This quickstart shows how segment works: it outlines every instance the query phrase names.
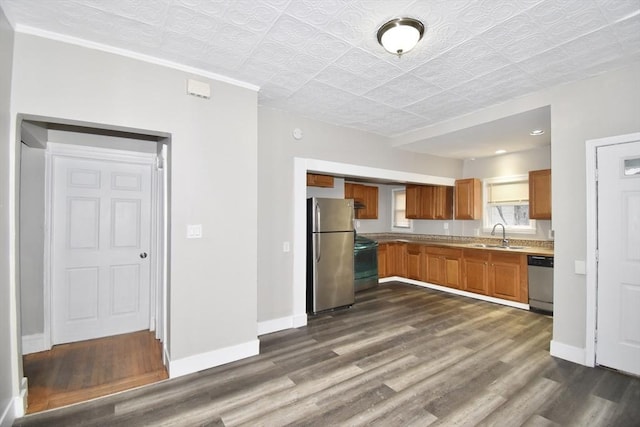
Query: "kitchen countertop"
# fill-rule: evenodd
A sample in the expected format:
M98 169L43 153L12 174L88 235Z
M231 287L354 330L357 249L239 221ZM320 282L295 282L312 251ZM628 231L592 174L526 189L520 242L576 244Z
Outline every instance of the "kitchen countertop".
M481 238L474 238L459 236L446 236L424 235L392 233L384 233L380 234L362 234L366 237L375 240L379 243L387 243L398 242L436 246L451 247L467 249L488 250L526 254L548 256L554 256L553 241L547 241L516 239L509 239L512 247L506 248L500 246L501 239Z

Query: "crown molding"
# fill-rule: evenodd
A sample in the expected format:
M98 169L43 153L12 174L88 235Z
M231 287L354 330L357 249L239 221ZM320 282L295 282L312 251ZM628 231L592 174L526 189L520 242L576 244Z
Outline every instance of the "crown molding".
M61 42L110 53L177 70L237 86L257 92L261 89L259 86L205 70L152 56L143 54L120 48L79 38L20 24L16 24L15 29L17 33L32 35Z

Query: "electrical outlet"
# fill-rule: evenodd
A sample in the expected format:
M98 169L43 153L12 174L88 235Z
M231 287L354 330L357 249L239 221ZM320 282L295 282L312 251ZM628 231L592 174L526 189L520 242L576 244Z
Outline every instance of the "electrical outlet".
M286 253L290 252L290 242L286 241L284 242L283 243L283 252Z
M448 222L444 222L443 226L444 228L444 230L448 230L449 228L449 224Z

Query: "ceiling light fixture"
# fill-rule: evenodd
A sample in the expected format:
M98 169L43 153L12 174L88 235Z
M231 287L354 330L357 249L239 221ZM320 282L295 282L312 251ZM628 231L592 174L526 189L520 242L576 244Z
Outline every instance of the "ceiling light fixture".
M502 154L506 153L506 150L502 149L498 149L500 150L496 150L495 153L496 154Z
M536 130L532 130L530 133L531 136L539 136L544 134L545 133L544 130L540 129L534 129Z
M381 26L377 33L377 39L381 46L390 53L398 55L399 57L414 48L418 42L422 39L425 28L421 21L411 18L403 17L394 19L387 22Z

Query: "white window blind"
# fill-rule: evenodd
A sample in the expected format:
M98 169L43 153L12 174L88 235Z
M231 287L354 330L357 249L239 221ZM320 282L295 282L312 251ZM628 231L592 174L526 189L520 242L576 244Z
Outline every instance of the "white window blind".
M528 181L520 181L496 183L487 184L487 192L488 198L487 203L495 205L504 204L519 204L528 202L529 195L528 194Z
M392 190L393 200L392 199L393 206L393 222L392 227L403 228L410 228L411 225L409 220L406 217L406 190Z

